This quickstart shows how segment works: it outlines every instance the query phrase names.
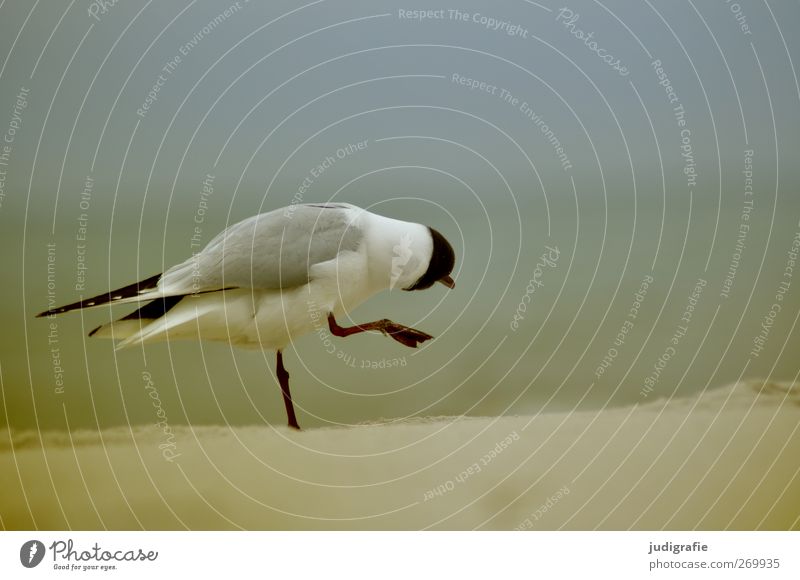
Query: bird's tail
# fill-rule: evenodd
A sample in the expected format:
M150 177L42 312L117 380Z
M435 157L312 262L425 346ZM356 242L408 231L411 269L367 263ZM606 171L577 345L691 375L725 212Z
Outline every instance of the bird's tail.
M183 296L174 296L154 300L122 318L97 327L89 333L89 337L104 338L119 340L126 339L139 332L156 320L162 317L184 298Z
M128 317L99 327L95 336L105 337L122 340L115 345L116 350L148 342L152 342L174 338L178 339L196 335L198 331L200 320L217 309L217 303L203 295L201 299L191 298L182 302L178 308L167 307L168 312L157 318L130 318L137 315L138 311Z

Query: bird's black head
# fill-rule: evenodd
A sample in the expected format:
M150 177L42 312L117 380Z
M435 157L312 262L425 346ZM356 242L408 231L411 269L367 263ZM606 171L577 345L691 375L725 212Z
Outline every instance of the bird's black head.
M433 244L432 249L432 253L428 267L425 273L412 285L403 289L408 291L417 290L421 290L429 288L437 281L452 289L454 286L454 282L450 275L453 269L455 262L455 254L449 242L436 230L429 227L430 232Z

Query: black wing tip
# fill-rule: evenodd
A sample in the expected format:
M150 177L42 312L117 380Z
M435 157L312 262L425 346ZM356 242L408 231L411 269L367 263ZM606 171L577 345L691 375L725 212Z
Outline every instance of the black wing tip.
M94 301L88 300L90 301L81 301L60 307L48 310L40 313L35 316L36 318L40 318L53 316L65 313L74 310L95 305Z
M39 313L34 316L37 318L41 318L53 316L63 313L71 309L69 306L68 306L47 310Z
M116 302L124 298L130 297L142 292L156 288L162 274L157 274L144 280L107 293L39 313L34 317L39 318L61 314L69 311Z
M100 325L95 328L88 333L88 336L91 337L95 334L101 329L103 325Z

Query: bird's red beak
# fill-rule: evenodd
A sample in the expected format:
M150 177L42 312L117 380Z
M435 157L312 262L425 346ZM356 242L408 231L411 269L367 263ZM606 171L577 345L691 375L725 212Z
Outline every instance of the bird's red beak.
M452 289L455 287L455 283L451 276L448 275L438 280L438 282L439 282L446 286L450 289Z

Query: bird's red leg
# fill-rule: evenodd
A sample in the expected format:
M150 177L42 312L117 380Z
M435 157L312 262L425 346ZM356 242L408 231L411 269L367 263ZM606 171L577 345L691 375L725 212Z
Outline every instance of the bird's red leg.
M277 365L276 374L279 381L286 409L288 421L288 425L293 428L300 430L296 417L289 388L289 374L284 367L283 362L282 351L278 350L277 353Z
M328 318L329 327L333 335L339 337L345 337L362 332L369 331L378 331L409 347L414 348L419 344L434 337L418 330L399 324L387 319L372 322L364 323L351 327L342 327L337 324L333 313L329 313Z

